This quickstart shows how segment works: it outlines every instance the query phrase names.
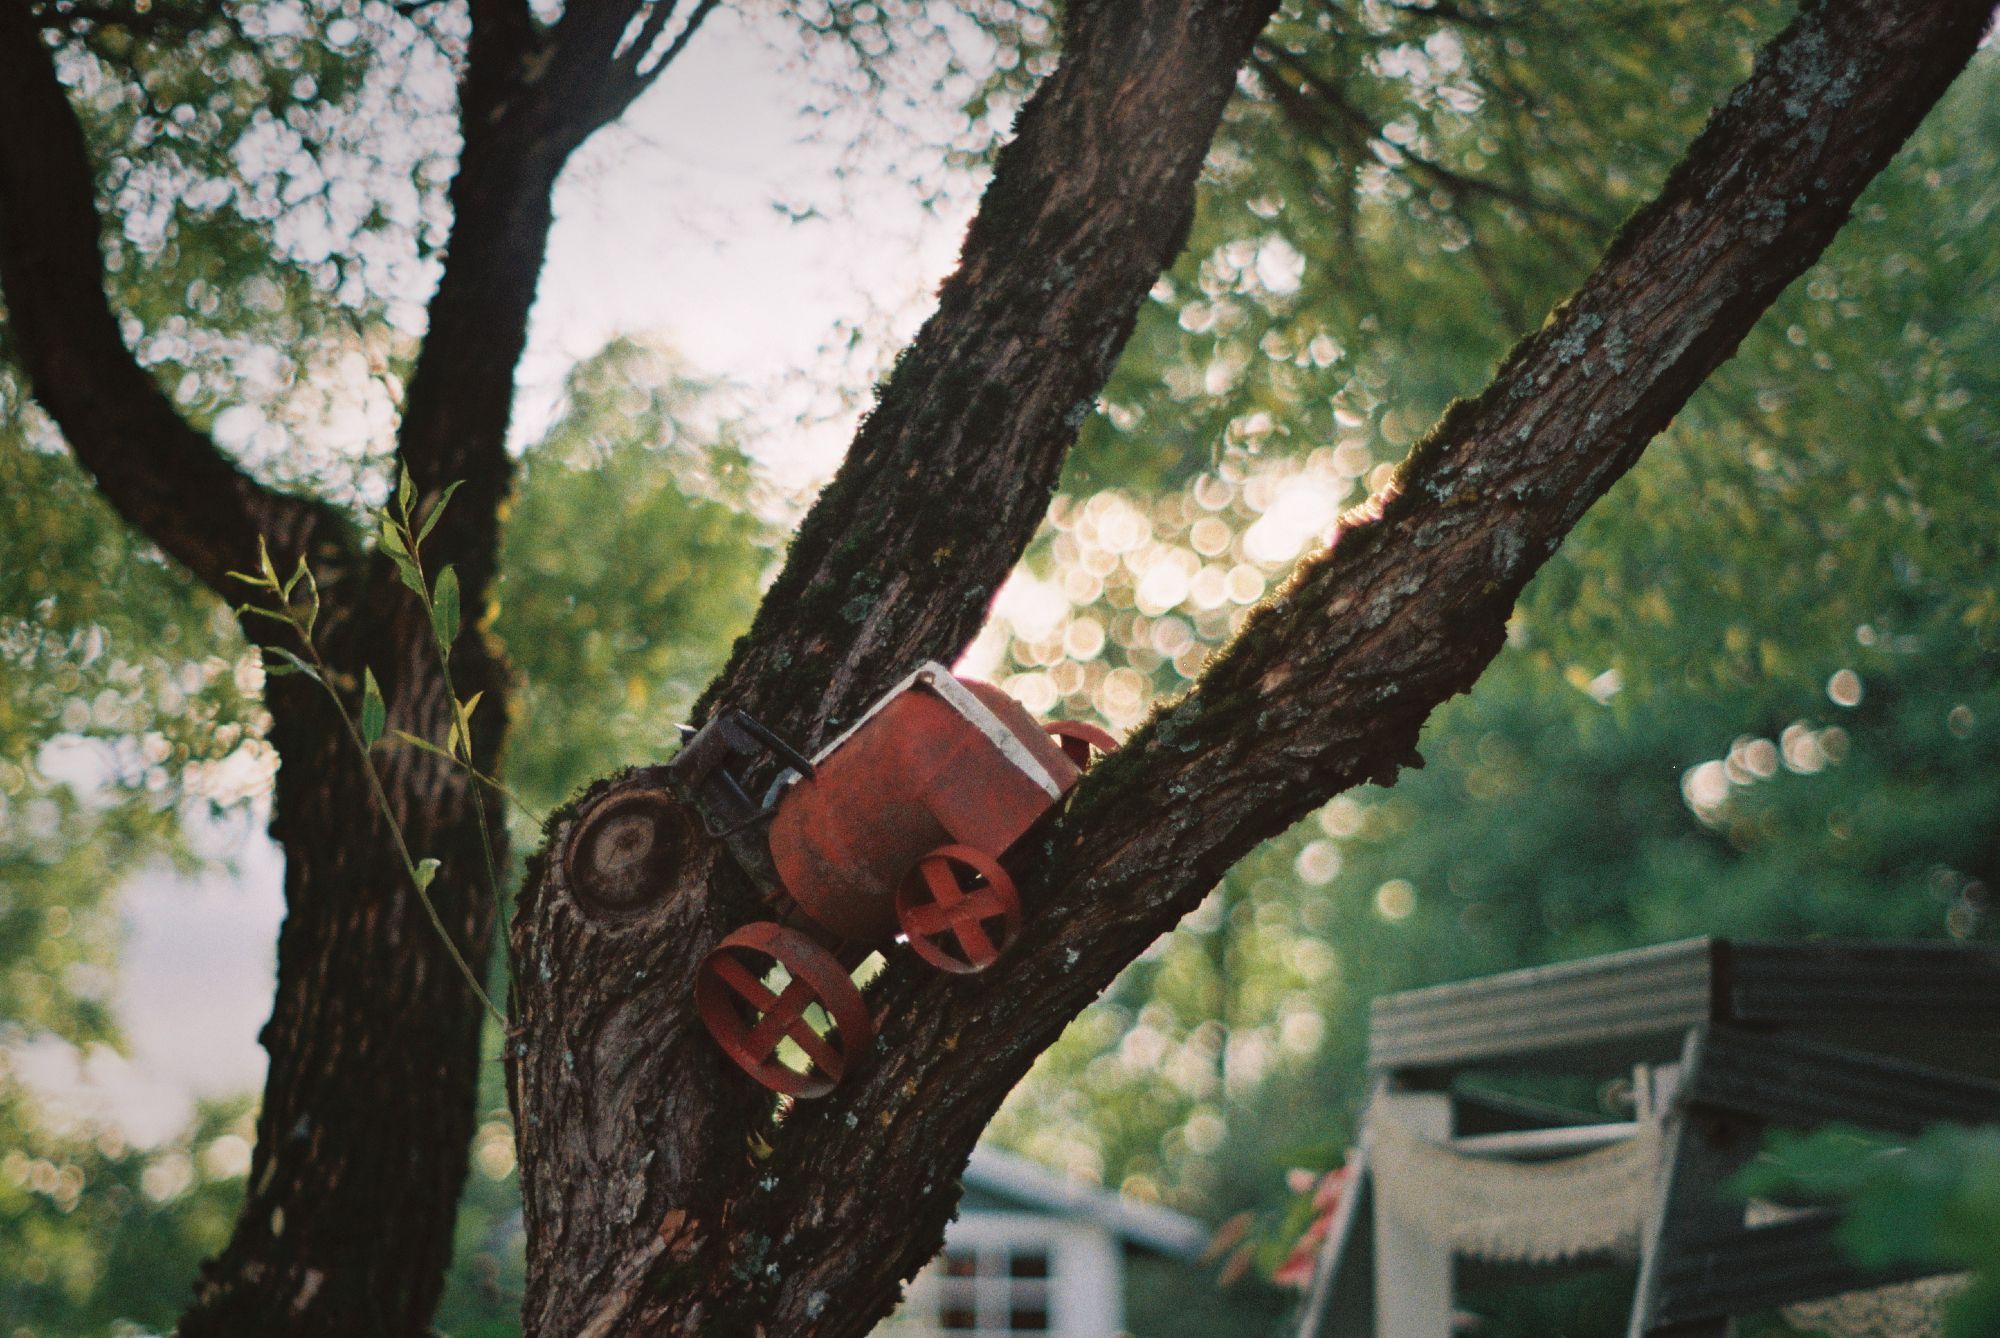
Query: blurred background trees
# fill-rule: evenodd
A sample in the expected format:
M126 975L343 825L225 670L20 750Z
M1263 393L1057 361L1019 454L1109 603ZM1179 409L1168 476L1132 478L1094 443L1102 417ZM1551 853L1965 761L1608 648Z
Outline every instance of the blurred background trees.
M1501 661L1426 730L1424 771L1344 797L1256 854L1077 1023L1012 1098L991 1136L1061 1168L1208 1217L1257 1213L1268 1267L1292 1206L1286 1170L1338 1165L1358 1104L1365 1005L1378 992L1694 934L1995 938L1990 891L2000 880L2000 480L2000 255L1989 239L2000 188L2000 68L1980 56L1836 241L1529 589ZM1130 727L1182 685L1284 573L1579 276L1790 7L1667 2L1613 15L1583 5L1299 0L1267 32L1213 150L1195 228L1087 426L1047 526L966 662L1038 710ZM128 225L111 249L147 363L187 409L263 473L362 505L378 495L382 458L339 446L328 422L394 414L414 301L434 276L445 143L420 31L377 6L314 13L313 37L274 30L156 60L154 96L228 72L192 123L108 96L90 103ZM142 869L194 859L186 829L269 783L259 675L223 610L113 518L0 363L0 1038L116 1046L117 886ZM786 506L727 402L672 356L635 339L579 364L548 432L523 451L492 622L521 678L509 773L530 817L615 760L650 761L751 612ZM203 1257L224 1239L248 1160L243 1109L219 1106L158 1147L63 1115L0 1063L0 1329L78 1336L169 1326ZM444 1329L512 1333L518 1286L510 1129L496 1080L484 1098ZM1287 1304L1252 1268L1235 1281L1178 1278L1137 1333L1273 1332ZM1046 21L985 13L993 70L951 152L970 162L1048 56ZM825 24L886 64L902 12ZM288 137L313 144L314 180L241 156ZM364 130L387 114L415 128L389 155ZM191 183L243 176L226 205Z

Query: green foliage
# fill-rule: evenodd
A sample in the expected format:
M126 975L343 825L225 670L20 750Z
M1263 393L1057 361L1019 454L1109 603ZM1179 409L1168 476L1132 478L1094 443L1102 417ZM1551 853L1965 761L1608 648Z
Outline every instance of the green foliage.
M360 717L361 732L364 743L371 746L381 737L386 721L386 707L372 670L364 667L364 692Z
M1723 7L1686 0L1643 6L1610 25L1586 7L1501 4L1456 7L1306 3L1285 5L1256 47L1247 94L1231 105L1211 156L1188 249L1159 286L1068 467L1075 487L1184 483L1202 470L1241 471L1259 459L1351 444L1391 464L1455 397L1477 391L1499 357L1581 279L1624 217L1650 197L1718 97L1746 72L1753 52L1792 8L1779 2Z
M249 1164L253 1123L244 1101L205 1107L185 1133L155 1148L132 1147L119 1132L50 1116L23 1090L0 1053L0 1318L21 1338L101 1338L109 1332L169 1331L191 1290L194 1262L224 1244L241 1196L241 1178Z
M121 1320L165 1330L187 1297L194 1262L222 1242L241 1190L201 1155L221 1138L247 1135L240 1108L206 1110L182 1138L156 1149L132 1149L116 1131L85 1127L44 1110L11 1072L10 1049L31 1038L55 1036L82 1047L117 1043L111 1005L120 932L114 889L151 865L189 862L179 828L179 805L232 805L270 774L254 663L226 612L128 531L97 495L8 375L0 374L0 1312L12 1332L97 1338Z
M0 375L0 1041L47 1031L85 1043L109 1038L108 1002L118 926L105 891L150 861L181 856L173 807L176 780L185 778L187 799L229 801L244 780L264 774L269 762L252 677L232 622L148 548L134 541L67 456L49 449L45 425L22 402L12 382Z
M1536 586L1537 630L1562 650L1590 646L1640 694L1686 687L1754 702L1796 680L1821 680L1847 666L1867 677L1913 658L1973 665L2000 647L2000 554L1989 519L2000 500L1990 449L2000 429L1992 351L2000 303L1988 225L2000 201L2000 123L1994 59L1982 54L1869 192L1819 266L1780 299L1732 362L1606 503L1591 514Z
M453 62L463 56L465 17L449 6L355 5L325 0L275 6L161 0L129 23L73 13L57 58L92 147L107 217L108 289L138 356L183 411L258 475L288 485L314 485L346 501L359 497L386 448L448 224L445 193L457 147Z
M1946 1338L1979 1338L2000 1331L2000 1126L1973 1127L1938 1125L1906 1143L1858 1130L1831 1128L1808 1134L1775 1133L1767 1139L1763 1158L1740 1176L1735 1185L1743 1195L1838 1203L1846 1209L1839 1237L1856 1261L1869 1268L1913 1264L1972 1273L1968 1286L1948 1303Z
M495 608L486 615L519 674L508 769L524 799L535 809L553 809L588 779L620 766L655 762L673 745L673 725L750 620L773 533L755 514L750 469L703 386L689 381L669 355L633 341L617 341L578 367L568 381L565 411L521 462L516 494L508 512Z
M458 638L461 624L459 587L455 570L450 566L445 566L438 575L432 593L433 602L431 612L433 631L440 654L448 659L451 648Z

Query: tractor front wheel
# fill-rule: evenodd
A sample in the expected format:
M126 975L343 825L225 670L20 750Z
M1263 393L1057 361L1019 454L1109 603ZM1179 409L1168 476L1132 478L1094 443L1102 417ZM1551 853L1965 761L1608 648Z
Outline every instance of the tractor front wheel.
M952 844L934 850L915 865L898 888L896 902L898 920L912 949L925 961L942 970L959 974L977 972L992 964L1019 931L1022 915L1018 893L1011 878L992 857L972 847Z

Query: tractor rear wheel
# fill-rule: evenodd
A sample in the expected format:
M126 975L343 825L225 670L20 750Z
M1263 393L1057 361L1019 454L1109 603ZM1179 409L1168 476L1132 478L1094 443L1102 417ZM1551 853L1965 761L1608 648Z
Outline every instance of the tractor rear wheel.
M828 1094L869 1045L873 1030L860 993L840 959L805 933L773 922L754 922L729 933L702 962L695 983L696 1004L705 1025L727 1057L769 1090L800 1099ZM774 982L777 968L783 968L784 980Z

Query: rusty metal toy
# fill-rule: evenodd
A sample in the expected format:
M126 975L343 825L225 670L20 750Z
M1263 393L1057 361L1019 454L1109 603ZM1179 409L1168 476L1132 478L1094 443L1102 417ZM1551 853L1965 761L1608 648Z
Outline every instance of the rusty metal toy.
M774 916L729 933L702 963L695 986L698 1011L725 1054L765 1087L797 1098L830 1091L869 1043L873 1027L851 973L869 953L902 936L919 957L943 971L978 972L996 960L1019 930L1023 913L1015 885L997 859L1076 783L1094 751L1110 751L1116 742L1097 727L1068 721L1041 724L1003 691L929 662L891 690L846 731L809 760L741 711L725 711L688 739L669 769L700 811L708 832L726 845L764 892ZM738 768L768 752L787 765L761 802L750 798ZM787 1040L803 1058L803 1071L780 1054ZM788 979L773 988L774 967Z

